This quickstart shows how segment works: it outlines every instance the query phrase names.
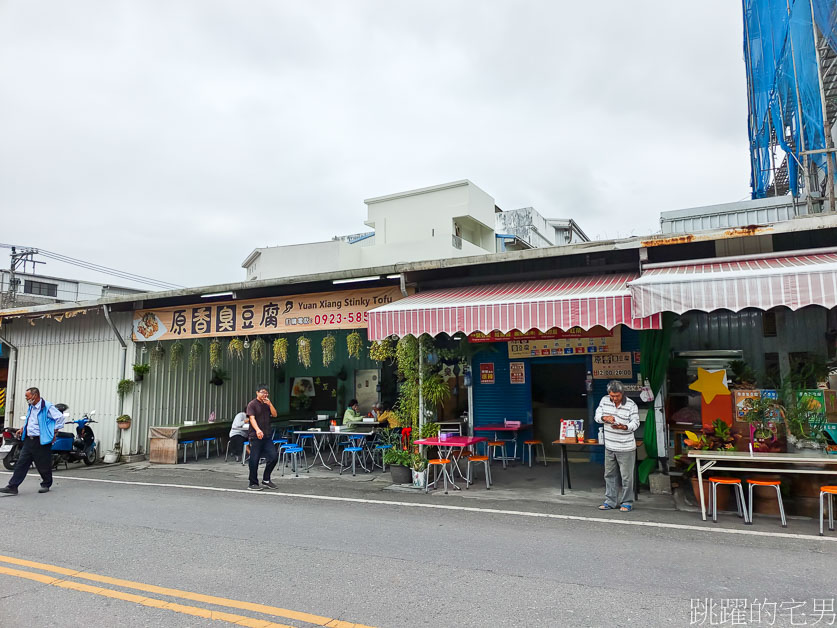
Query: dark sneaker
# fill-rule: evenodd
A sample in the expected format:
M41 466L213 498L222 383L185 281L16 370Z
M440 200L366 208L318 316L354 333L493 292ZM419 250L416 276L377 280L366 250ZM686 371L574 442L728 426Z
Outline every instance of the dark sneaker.
M50 491L50 487L40 487L38 491L38 493L46 493Z
M276 489L279 487L276 485L271 481L264 481L263 480L262 485L263 486L270 489Z
M18 495L18 489L7 486L6 487L0 488L0 494Z
M261 486L260 486L257 484L251 484L248 486L248 490L257 491L258 491L262 490Z

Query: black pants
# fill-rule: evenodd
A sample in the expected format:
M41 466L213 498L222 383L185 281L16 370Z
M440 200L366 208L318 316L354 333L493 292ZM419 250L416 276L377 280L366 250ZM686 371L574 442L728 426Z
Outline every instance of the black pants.
M262 439L252 438L250 440L249 479L250 485L259 484L258 475L258 468L260 459L265 457L266 463L263 477L264 481L270 481L271 474L278 461L278 456L275 445L266 433Z
M244 436L238 435L234 435L229 438L231 444L230 449L234 456L239 456L243 455L244 444L248 439Z
M23 481L26 476L31 463L34 461L36 468L40 474L42 479L41 486L48 488L52 485L52 463L51 444L41 445L39 437L26 437L23 442L19 459L14 469L12 477L7 485L11 488L17 488Z

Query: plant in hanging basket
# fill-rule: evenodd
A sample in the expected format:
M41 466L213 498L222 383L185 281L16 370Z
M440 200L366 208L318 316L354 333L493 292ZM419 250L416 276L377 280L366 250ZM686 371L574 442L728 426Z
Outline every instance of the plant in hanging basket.
M173 370L177 369L182 363L184 351L184 346L182 340L177 340L171 345L170 356L170 369Z
M134 377L135 381L138 382L142 381L144 376L150 371L150 364L138 363L133 365Z
M190 347L188 363L188 369L191 373L198 364L203 353L203 345L200 340L195 340Z
M118 394L121 398L126 394L132 392L134 385L134 381L129 379L124 379L118 382L117 389Z
M210 342L209 349L209 364L211 368L216 370L220 368L222 361L222 349L220 341L218 339L214 339Z
M225 381L229 380L229 376L222 368L212 369L212 375L209 383L217 386L221 386Z
M122 415L117 417L116 421L118 429L126 429L130 428L132 420L129 415Z
M311 367L311 341L305 336L300 336L297 341L298 359L299 363L307 369Z
M375 361L382 362L394 359L396 354L395 347L395 343L389 338L379 341L374 342L370 345L369 352L370 358Z
M360 352L363 347L363 341L359 333L355 331L348 334L346 341L347 341L347 346L348 356L351 358L358 359L360 355Z
M287 338L281 337L274 340L273 345L273 366L278 367L282 366L287 363L288 347L288 342Z
M161 361L165 355L165 349L161 342L158 341L150 352L150 363L155 364Z
M335 358L336 340L334 336L329 334L322 339L322 350L323 366L328 367L333 362Z
M227 350L228 354L231 358L242 359L244 352L244 343L241 339L237 338L232 338L229 342Z
M251 361L254 365L260 363L264 357L266 348L266 344L263 338L257 338L251 343L250 354Z

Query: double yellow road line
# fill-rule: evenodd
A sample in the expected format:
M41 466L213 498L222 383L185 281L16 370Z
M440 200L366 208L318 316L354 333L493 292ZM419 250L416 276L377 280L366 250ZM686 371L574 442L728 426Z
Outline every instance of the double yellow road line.
M224 598L137 582L6 556L0 556L0 575L7 575L58 587L125 601L148 607L157 608L192 616L227 622L232 624L254 628L295 628L285 624L236 614L177 603L109 588L90 585L75 580L81 580L114 586L227 608L248 611L270 616L283 618L327 628L371 628L363 625L262 604ZM36 569L46 573L20 570L6 565ZM56 574L76 579L70 580L55 577L46 574Z

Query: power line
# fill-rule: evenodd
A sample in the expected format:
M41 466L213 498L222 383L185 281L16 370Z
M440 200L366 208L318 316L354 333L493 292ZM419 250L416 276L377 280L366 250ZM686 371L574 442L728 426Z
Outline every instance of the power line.
M151 278L104 266L81 260L43 249L36 249L37 253L50 259L100 273L116 277L137 283L148 285L162 289L174 289L183 288L184 286ZM0 248L5 248L10 249L19 245L15 245L0 243ZM22 248L35 248L33 247L20 247Z

